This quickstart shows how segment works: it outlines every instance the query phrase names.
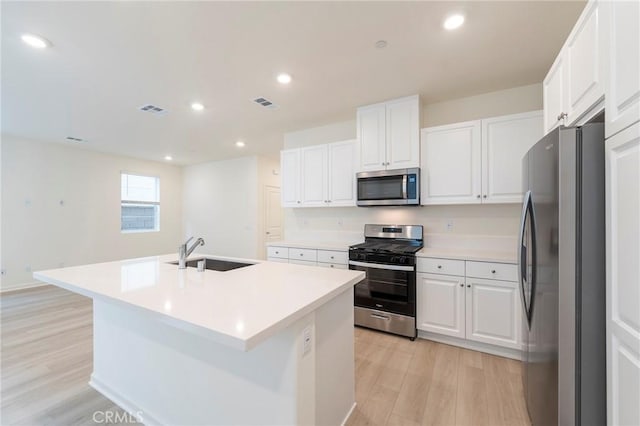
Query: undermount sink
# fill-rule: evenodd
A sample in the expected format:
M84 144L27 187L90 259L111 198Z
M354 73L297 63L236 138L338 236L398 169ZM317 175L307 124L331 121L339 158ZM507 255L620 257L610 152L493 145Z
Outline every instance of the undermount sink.
M209 258L203 257L186 260L186 266L189 267L196 268L199 261L205 260L205 269L217 271L228 271L249 266L253 265L253 263L243 263ZM174 265L178 265L178 261L168 262Z

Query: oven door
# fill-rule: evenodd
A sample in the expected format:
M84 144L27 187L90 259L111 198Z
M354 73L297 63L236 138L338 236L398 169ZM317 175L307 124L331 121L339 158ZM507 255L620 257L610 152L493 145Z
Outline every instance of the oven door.
M415 317L416 279L415 266L390 265L353 261L349 261L349 269L363 271L366 275L365 279L356 284L354 291L354 302L355 306L363 307Z
M364 206L395 205L415 205L419 204L419 168L412 169L403 169L386 171L366 172L357 173L357 206Z

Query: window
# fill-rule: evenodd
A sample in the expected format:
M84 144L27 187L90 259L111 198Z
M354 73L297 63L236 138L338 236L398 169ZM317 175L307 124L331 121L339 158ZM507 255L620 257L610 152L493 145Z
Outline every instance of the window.
M121 173L121 232L140 232L159 231L159 211L160 207L159 198L159 178Z

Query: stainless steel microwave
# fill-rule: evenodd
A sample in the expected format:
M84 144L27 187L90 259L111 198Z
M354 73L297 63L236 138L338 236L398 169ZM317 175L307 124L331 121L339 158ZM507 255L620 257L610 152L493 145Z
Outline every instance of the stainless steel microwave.
M362 172L356 174L357 184L357 206L381 206L420 205L420 168L409 168L407 169L386 170L382 171Z

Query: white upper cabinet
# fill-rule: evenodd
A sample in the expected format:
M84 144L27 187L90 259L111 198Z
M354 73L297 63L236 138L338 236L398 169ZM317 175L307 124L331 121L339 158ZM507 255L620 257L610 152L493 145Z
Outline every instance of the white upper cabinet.
M300 149L294 149L281 151L281 187L282 207L297 207L301 204L300 191L300 183L301 179L300 172Z
M565 55L560 54L554 62L543 82L543 99L544 121L544 130L545 134L564 122L564 113L567 109L566 103L565 88L566 84L565 81L567 76L565 72Z
M522 159L527 152L543 135L543 117L542 110L482 120L482 192L483 202L500 203L518 203L522 201Z
M328 171L328 197L329 203L333 206L352 206L356 205L356 183L355 179L356 151L356 140L332 143L328 145L329 166Z
M339 142L281 151L282 183L282 207L356 206L355 185L356 140Z
M357 137L360 144L360 171L385 169L386 165L386 108L384 103L362 107L357 109Z
M522 159L526 153L543 135L542 124L543 120L542 111L530 112L422 129L422 161L421 201L422 205L441 204L500 203L519 203L522 199Z
M543 82L544 111L544 129L546 134L559 124L570 125L579 124L592 116L601 109L599 106L604 96L604 79L606 75L606 62L602 60L605 52L606 31L600 16L602 3L595 0L591 0L587 4Z
M605 124L605 134L607 138L640 120L640 1L608 1L601 3L603 21L607 30L606 46L604 59L608 66L608 75L605 100L606 107Z
M328 199L327 193L328 189L327 181L328 171L328 152L327 145L318 145L309 147L301 148L301 201L304 206L322 206L326 204Z
M360 171L369 171L415 167L419 167L419 143L420 109L419 98L417 95L358 108L357 113L357 134L359 145Z
M386 102L386 160L388 169L394 169L415 167L419 167L419 131L420 127L419 106L419 98L416 96L392 101Z
M481 203L481 121L471 121L449 125L422 129L421 176L421 204L452 204Z

